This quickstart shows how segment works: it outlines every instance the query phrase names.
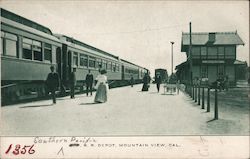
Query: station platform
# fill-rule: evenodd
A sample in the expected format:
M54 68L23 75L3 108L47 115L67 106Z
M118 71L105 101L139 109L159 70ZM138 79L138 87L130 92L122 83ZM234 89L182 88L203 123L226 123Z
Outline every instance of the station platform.
M110 89L108 93L108 100L106 103L98 104L93 103L95 94L87 97L86 94L76 95L75 100L68 97L57 98L57 104L52 105L52 100L46 100L6 106L1 108L1 136L8 136L69 136L124 136L131 135L135 136L148 135L196 135L233 134L238 132L241 125L237 125L238 121L234 121L230 119L226 119L221 115L222 119L216 121L210 122L213 117L213 113L208 113L194 102L188 95L180 91L180 94L163 94L164 90L162 85L160 92L157 92L156 85L151 84L148 92L141 92L142 84L131 86ZM211 107L211 112L213 111Z

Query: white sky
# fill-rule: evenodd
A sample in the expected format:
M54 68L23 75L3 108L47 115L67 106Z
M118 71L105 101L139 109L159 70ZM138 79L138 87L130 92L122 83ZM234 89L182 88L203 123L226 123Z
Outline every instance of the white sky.
M236 30L246 45L237 47L237 59L249 62L249 1L197 1L136 1L81 1L40 1L0 0L1 7L20 15L45 26L51 29L53 33L58 33L66 35L103 50L139 65L150 69L153 74L155 68L167 68L168 72L171 73L171 46L170 41L174 41L174 67L186 60L185 53L180 53L181 45L181 33L189 31L189 22L192 21L192 32L217 32L234 31Z

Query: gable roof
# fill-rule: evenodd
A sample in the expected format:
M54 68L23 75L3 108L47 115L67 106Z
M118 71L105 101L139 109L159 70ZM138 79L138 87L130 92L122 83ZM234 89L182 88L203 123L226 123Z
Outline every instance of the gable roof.
M244 45L244 43L237 33L238 32L213 32L214 35L215 33L215 40L213 43L213 45ZM192 35L192 45L206 45L209 41L209 32L193 32ZM182 33L182 49L183 47L183 46L187 46L190 45L190 34L188 33Z

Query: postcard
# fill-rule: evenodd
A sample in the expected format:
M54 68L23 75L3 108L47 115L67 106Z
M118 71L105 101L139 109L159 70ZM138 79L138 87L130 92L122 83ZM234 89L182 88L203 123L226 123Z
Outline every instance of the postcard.
M249 1L80 1L66 0L62 1L16 0L8 1L0 0L1 10L1 113L0 159L25 158L29 159L44 158L186 158L249 158L249 135L250 131L249 96L250 81L249 70Z

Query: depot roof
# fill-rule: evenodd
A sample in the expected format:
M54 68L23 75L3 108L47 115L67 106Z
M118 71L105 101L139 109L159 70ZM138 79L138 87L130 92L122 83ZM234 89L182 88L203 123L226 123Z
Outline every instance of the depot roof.
M208 45L206 44L215 45L244 45L244 43L237 33L237 31L235 32L194 32L191 34L192 36L192 45ZM187 49L184 49L185 47L190 45L190 37L190 33L182 33L182 42L181 51L185 51ZM210 35L212 35L213 37L211 41Z

